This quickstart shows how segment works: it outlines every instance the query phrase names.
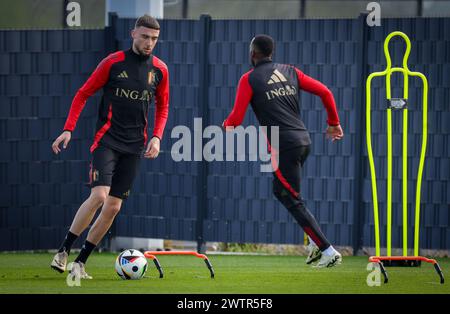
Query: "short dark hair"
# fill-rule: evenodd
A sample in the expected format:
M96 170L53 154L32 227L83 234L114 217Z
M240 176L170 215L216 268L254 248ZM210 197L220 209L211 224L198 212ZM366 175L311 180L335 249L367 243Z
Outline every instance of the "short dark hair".
M146 14L137 19L135 24L135 28L137 28L141 26L146 27L151 29L160 30L160 26L157 20L153 17Z
M259 53L264 57L268 57L271 56L274 50L274 42L273 38L268 35L262 34L254 37L251 43L252 47L251 47L254 52Z

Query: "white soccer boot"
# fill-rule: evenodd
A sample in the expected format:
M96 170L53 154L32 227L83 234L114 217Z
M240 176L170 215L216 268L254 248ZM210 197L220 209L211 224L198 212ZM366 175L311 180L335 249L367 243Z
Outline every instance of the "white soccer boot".
M70 274L76 278L85 279L93 279L93 277L87 274L85 270L85 266L84 263L79 262L75 262L70 266L72 266Z
M308 255L306 259L306 264L308 264L308 265L320 259L322 255L322 253L317 245L316 245L311 242L307 245Z
M317 265L312 267L319 268L332 267L338 265L342 263L342 256L340 253L333 249L334 250L332 254L330 255L328 255L323 252L322 251L322 256L319 261Z

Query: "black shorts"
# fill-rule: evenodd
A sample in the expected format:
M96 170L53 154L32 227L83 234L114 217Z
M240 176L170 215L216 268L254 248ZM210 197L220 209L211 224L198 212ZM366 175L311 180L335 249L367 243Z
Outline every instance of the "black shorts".
M273 188L275 193L284 196L285 201L288 208L298 204L301 200L300 191L300 177L302 168L310 152L310 145L306 145L304 146L299 146L279 153L278 168L274 173Z
M124 199L128 197L134 180L138 173L141 157L137 155L122 153L102 145L99 145L94 151L89 174L90 180L89 184L91 188L98 186L111 186L109 195L119 198Z

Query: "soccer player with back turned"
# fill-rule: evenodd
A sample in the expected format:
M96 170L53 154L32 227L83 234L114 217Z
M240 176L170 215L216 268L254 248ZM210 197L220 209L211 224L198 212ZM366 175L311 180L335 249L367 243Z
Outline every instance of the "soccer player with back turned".
M343 257L331 245L314 217L307 208L305 203L300 194L300 173L310 151L311 140L308 132L300 117L299 98L298 89L320 96L328 115L326 135L333 141L342 139L343 133L339 120L333 95L327 87L320 82L308 76L294 66L272 62L272 56L274 48L274 40L268 35L258 35L250 43L250 58L254 68L242 76L238 85L234 108L223 124L227 131L242 123L249 103L250 103L260 124L267 127L268 131L273 127L279 127L279 145L278 149L269 146L273 160L277 158L274 169L273 192L279 201L285 206L309 237L310 243L308 247L309 253L306 262L310 264L318 260L316 267L331 267L341 263ZM267 134L270 146L271 134Z
M90 224L98 208L102 207L99 215L90 229L85 242L72 267L71 274L82 279L92 279L85 271L85 264L90 254L108 231L120 209L123 201L128 197L133 182L139 170L141 156L152 159L158 156L160 149L160 143L168 116L169 86L168 67L152 53L159 38L160 26L155 18L145 15L137 19L135 27L131 32L132 46L129 50L114 52L102 60L83 86L79 89L74 98L62 133L51 146L55 154L61 153L60 143L66 149L86 100L98 90L103 89L102 99L99 108L96 131L91 148L92 158L90 173L91 194L78 210L70 228L58 252L51 261L51 268L64 273L72 244ZM150 139L147 133L148 122L147 118L150 104L154 97L156 106L153 127L153 133Z

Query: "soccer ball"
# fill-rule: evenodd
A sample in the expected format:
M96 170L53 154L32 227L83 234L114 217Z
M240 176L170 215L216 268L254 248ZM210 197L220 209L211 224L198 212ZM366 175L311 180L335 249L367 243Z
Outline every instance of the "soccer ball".
M127 249L121 253L116 259L115 266L116 273L124 280L136 280L141 279L144 275L147 269L147 260L143 254L139 250L131 249Z

